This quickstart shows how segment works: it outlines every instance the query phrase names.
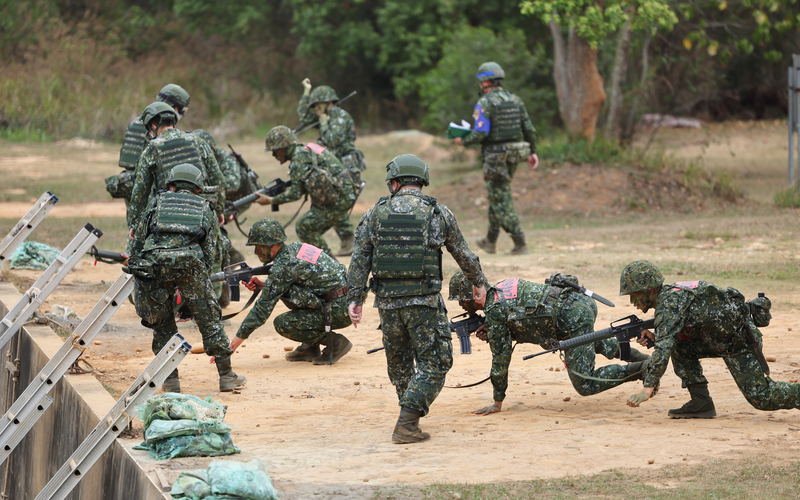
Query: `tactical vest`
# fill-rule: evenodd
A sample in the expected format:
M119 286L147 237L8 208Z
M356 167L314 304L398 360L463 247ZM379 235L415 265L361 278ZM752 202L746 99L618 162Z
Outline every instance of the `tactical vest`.
M138 120L129 124L125 134L122 147L120 151L119 166L129 170L135 169L139 158L146 145L145 137L146 133L146 127Z
M493 108L491 127L490 132L486 142L491 143L496 143L517 141L521 141L523 137L521 122L521 116L519 105L507 91L502 90L499 92L491 92L485 96Z
M394 213L391 198L383 203L390 213L379 213L378 240L373 250L372 263L372 278L370 286L376 296L384 298L426 295L437 293L442 289L442 252L440 248L431 248L430 236L431 222L434 216L441 213L434 198L426 197L419 213Z
M143 249L150 261L163 267L156 275L163 276L184 274L202 265L201 261L204 255L199 243L207 235L203 224L205 212L208 208L208 202L201 197L185 191L177 192L167 191L159 194L156 200L156 207L148 227L148 235Z
M519 279L510 279L499 283L488 293L493 294L494 301L505 304L507 309L507 328L516 334L526 332L535 333L550 338L555 331L558 340L568 339L568 333L564 331L558 321L558 311L564 307L569 307L574 300L573 294L568 291L558 287L529 282L520 288L519 295L517 289ZM562 293L569 294L562 302ZM513 303L506 302L515 299Z
M679 333L679 338L701 339L717 352L723 352L729 348L736 338L736 334L740 332L750 313L749 307L746 303L742 294L734 288L725 289L704 281L695 281L691 282L679 282L669 286L688 292L693 295L693 301L684 317L685 330Z
M157 151L157 157L158 169L155 173L155 190L158 191L166 188L166 180L170 171L177 165L185 163L191 164L202 171L207 180L208 176L205 167L197 147L192 141L181 135L165 141L156 141L154 144Z

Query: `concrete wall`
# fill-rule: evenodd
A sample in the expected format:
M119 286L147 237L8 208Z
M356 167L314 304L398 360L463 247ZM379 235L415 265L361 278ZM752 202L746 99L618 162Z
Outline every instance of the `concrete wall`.
M17 500L32 500L72 454L114 404L114 400L92 375L68 375L55 384L49 394L55 401L10 456L7 486L5 480L7 463L0 464L0 492L5 491L8 499ZM161 500L170 497L164 495L149 476L119 442L115 442L85 475L68 498L72 500L114 500L118 499ZM64 342L49 327L37 325L23 328L0 353L0 416L6 411ZM3 315L22 297L10 283L0 283L0 301L3 305ZM5 368L9 350L13 359L20 358L20 376L12 398L10 374Z

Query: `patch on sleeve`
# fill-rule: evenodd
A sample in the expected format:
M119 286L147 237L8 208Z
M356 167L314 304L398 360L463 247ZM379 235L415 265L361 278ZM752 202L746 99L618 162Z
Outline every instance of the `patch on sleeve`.
M474 131L479 132L489 133L491 129L491 124L484 114L481 105L476 103L475 108L473 115L474 121Z
M699 285L699 281L687 281L683 282L676 282L675 284L685 288L694 289L698 287ZM680 288L675 287L674 290L679 290Z
M306 148L310 150L319 155L320 154L325 150L325 148L315 143L308 143L307 145L306 143Z
M517 278L505 280L496 285L496 288L500 289L503 293L505 299L513 299L518 297L518 285L519 279ZM499 299L497 292L495 292L495 300Z
M309 244L305 243L301 245L301 246L296 257L297 259L305 261L313 264L317 263L319 257L323 251L319 248Z

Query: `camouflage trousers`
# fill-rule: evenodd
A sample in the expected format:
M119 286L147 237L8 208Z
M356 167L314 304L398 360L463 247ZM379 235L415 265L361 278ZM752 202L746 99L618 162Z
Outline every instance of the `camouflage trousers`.
M354 153L341 158L348 172L347 174L354 186L354 200L348 209L340 218L336 223L334 227L335 231L340 239L354 235L354 228L350 220L350 213L352 205L355 200L355 194L358 193L361 181L361 171L367 168L363 161L363 154L359 160L359 155Z
M421 411L423 416L427 414L431 405L444 386L446 374L452 366L453 361L451 335L444 309L421 306L408 306L396 309L379 309L389 377L397 392L400 406Z
M296 224L296 233L299 240L304 243L308 243L324 250L329 256L333 257L333 253L327 244L323 236L325 232L333 227L338 223L342 224L342 227L349 226L350 233L353 233L353 228L347 216L354 200L354 195L350 191L350 195L341 197L335 204L329 207L320 207L312 204L311 208L303 215L298 220Z
M627 368L627 364L617 364L607 365L599 368L595 368L596 353L602 355L609 359L619 358L619 346L616 339L611 338L598 342L566 350L564 354L564 358L573 387L582 396L594 395L625 383L625 379ZM607 380L591 380L583 376L595 378Z
M506 156L486 153L484 157L483 171L488 193L488 207L489 228L498 231L502 229L511 234L520 234L522 231L517 213L514 206L511 188L511 181L517 166L517 162L507 163Z
M275 330L282 336L291 340L311 345L318 344L326 340L326 333L324 327L323 309L300 308L291 310L276 317L273 323ZM352 324L348 314L347 297L343 296L333 301L331 305L331 329L335 330L347 327Z
M222 271L222 269L230 264L229 259L229 253L232 247L227 231L224 227L219 227L220 236L217 240L217 246L212 266L211 273L217 273ZM225 282L212 283L214 295L218 300L221 298Z
M163 280L142 280L136 277L135 296L135 308L144 326L153 329L152 351L157 354L178 331L173 310L172 297L179 288L182 302L186 302L201 333L205 350L209 356L228 357L233 353L229 346L229 340L220 321L221 309L213 294L211 283L205 273L192 275Z
M766 411L800 408L800 384L773 381L769 376L765 375L753 351L745 341L744 334L740 333L732 345L724 353L718 353L701 340L697 339L678 340L671 356L675 374L681 378L683 387L694 384L708 383L699 360L705 358L722 358L740 390L746 399L754 408ZM761 345L761 334L751 321L751 327Z

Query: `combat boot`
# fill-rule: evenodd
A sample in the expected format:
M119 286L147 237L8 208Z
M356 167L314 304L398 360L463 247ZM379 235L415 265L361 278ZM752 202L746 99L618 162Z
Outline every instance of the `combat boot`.
M216 361L219 377L219 387L221 392L229 392L246 384L246 379L244 376L240 376L233 372L231 365L231 356L224 358L217 357Z
M341 240L341 247L339 251L334 255L339 256L348 256L352 255L354 246L354 234L344 236Z
M400 415L398 419L392 435L392 442L400 444L415 443L424 441L430 438L430 434L421 431L418 424L423 412L406 407L402 407Z
M692 384L687 386L691 397L691 400L684 404L681 408L668 410L668 416L671 418L681 419L686 418L702 418L707 419L716 416L715 407L708 391L708 383Z
M327 346L325 348L319 356L315 357L312 361L314 365L326 365L335 363L351 350L353 345L345 336L334 332L333 337L333 347L327 345L327 337L320 343Z
M520 233L515 235L511 235L512 240L515 246L507 255L524 255L529 254L529 251L525 241L525 237L524 233Z
M292 362L299 361L303 361L312 362L316 357L320 356L320 351L319 344L309 345L304 343L285 355L285 359Z
M496 253L496 243L499 236L499 230L489 228L488 232L486 237L476 241L477 246L485 251L490 254Z
M162 390L165 392L177 393L181 393L180 383L178 369L176 369L167 377L162 385Z

